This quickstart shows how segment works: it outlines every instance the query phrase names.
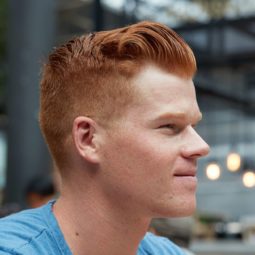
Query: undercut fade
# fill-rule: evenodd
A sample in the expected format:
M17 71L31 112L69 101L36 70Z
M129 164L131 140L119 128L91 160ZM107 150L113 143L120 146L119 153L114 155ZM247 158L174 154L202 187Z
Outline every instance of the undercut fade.
M134 100L135 94L131 84L132 78L147 64L153 64L170 73L186 78L192 78L196 71L196 61L193 52L180 36L167 26L154 22L145 21L127 27L80 36L55 49L44 66L42 74L40 101L40 125L54 160L59 168L66 166L69 161L68 151L70 146L73 121L78 116L82 115L90 117L106 125L117 119Z

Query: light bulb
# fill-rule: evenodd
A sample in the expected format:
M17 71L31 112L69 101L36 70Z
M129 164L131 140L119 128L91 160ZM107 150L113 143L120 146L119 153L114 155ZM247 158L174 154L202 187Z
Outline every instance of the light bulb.
M241 163L241 156L237 153L231 152L233 153L230 153L227 157L227 167L229 171L234 172L238 171L240 169Z
M220 177L221 171L221 170L218 164L216 163L211 163L207 165L206 170L206 174L208 178L208 179L212 180L216 180Z
M251 188L255 186L255 173L251 171L248 171L244 173L243 178L243 183L245 187Z

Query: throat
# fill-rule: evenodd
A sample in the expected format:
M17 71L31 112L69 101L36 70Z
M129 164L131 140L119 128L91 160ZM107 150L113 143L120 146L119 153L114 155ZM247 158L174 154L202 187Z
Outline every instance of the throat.
M59 224L61 231L62 231L67 243L73 254L81 255L85 254L96 255L103 255L107 254L116 255L122 254L123 255L135 255L137 251L140 242L143 238L148 228L151 219L144 220L138 219L135 222L134 219L128 219L127 215L122 214L122 216L118 218L118 214L104 210L104 208L93 208L88 203L85 210L81 210L81 205L80 207L73 205L68 205L59 199L54 206L53 211ZM76 210L72 208L80 208Z

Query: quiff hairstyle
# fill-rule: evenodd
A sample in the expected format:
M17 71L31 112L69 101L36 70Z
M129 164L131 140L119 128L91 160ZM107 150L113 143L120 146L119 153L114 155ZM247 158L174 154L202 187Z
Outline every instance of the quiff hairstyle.
M75 118L81 115L90 117L101 123L108 124L120 117L134 99L136 94L131 82L132 78L139 72L140 68L149 63L153 64L166 71L186 78L192 78L196 70L196 62L192 51L182 38L167 26L154 22L145 21L125 27L113 30L94 33L78 37L55 49L44 66L41 83L40 106L40 125L54 159L59 169L68 165L68 148L70 147L72 126Z

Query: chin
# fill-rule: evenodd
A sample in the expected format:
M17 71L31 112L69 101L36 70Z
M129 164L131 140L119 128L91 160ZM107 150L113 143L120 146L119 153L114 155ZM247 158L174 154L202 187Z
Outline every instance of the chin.
M188 208L186 211L185 209L180 212L176 213L177 214L170 217L187 217L193 215L196 209L196 207L192 208Z
M195 212L196 208L196 200L194 199L195 200L191 200L188 202L172 204L165 207L161 207L160 210L157 210L157 216L155 216L161 218L182 217L186 217L190 216Z
M171 216L174 217L185 217L190 216L195 212L196 208L196 201L193 201L189 203L182 206L181 205L178 211L177 209L175 215Z
M190 208L187 210L183 210L181 211L177 210L179 211L170 212L160 216L160 217L167 218L171 218L186 217L193 215L193 214L195 211L195 209L190 210Z

